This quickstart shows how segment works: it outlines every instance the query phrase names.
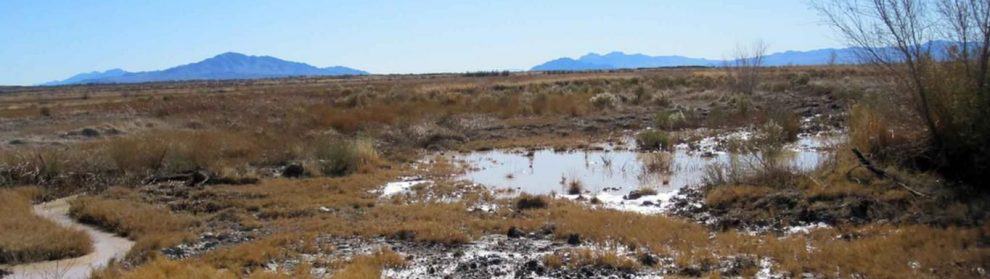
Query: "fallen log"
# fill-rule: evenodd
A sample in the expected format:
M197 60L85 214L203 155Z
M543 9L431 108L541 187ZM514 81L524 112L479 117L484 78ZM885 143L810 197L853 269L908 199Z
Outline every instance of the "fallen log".
M857 158L861 166L867 169L877 177L881 179L889 179L901 187L907 190L913 194L917 196L923 197L927 197L928 195L912 188L901 181L895 177L890 175L885 171L881 169L874 164L862 154L862 152L855 148L852 148L851 150Z

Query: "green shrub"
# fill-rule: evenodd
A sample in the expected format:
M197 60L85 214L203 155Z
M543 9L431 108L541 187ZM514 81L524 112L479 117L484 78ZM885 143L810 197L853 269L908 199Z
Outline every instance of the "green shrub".
M682 111L676 110L674 111L662 111L655 114L654 119L654 124L656 128L665 130L681 128L686 124L686 116Z
M354 172L358 170L360 156L355 144L351 142L345 141L322 140L317 143L317 147L314 154L314 159L316 160L320 170L324 175L331 176L343 176Z
M671 138L668 133L658 130L648 130L637 134L636 138L637 144L640 149L648 150L667 149L671 149L673 142Z

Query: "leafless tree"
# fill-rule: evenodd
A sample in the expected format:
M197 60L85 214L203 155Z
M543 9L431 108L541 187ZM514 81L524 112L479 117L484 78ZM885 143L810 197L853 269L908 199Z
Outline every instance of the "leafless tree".
M768 46L764 41L757 41L749 46L738 45L732 59L726 62L725 69L727 70L728 82L731 89L739 93L751 94L755 91L759 84L764 65L766 53Z
M940 17L940 29L943 37L959 43L959 49L950 53L951 60L961 63L973 84L980 94L986 94L987 80L990 69L990 26L990 1L982 0L941 0L936 4Z
M836 29L852 46L859 47L861 58L888 71L911 93L916 112L930 136L932 146L938 154L942 164L948 165L962 158L977 164L986 159L986 149L971 143L986 140L986 126L975 120L990 116L986 111L990 103L987 93L990 64L990 0L813 0L813 5L828 23ZM938 39L951 40L946 44L931 43Z

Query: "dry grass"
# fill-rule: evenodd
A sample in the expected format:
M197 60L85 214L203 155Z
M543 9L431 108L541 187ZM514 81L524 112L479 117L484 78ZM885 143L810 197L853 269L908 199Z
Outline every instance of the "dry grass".
M129 200L93 197L81 197L71 201L70 215L83 223L92 224L136 241L135 245L128 254L128 258L140 261L155 257L158 249L175 245L192 236L190 228L196 225L197 221L192 217L173 213L166 209L159 208L148 204Z
M879 225L852 229L821 229L806 235L798 235L785 238L766 237L744 240L737 237L727 237L720 239L744 252L771 257L779 267L777 271L785 271L794 274L809 272L839 277L894 278L927 277L957 278L978 276L978 272L973 268L987 265L986 259L990 256L990 250L978 242L987 235L978 229L963 229L953 228L941 229L922 226L907 226L898 228Z
M297 255L297 251L318 252L313 240L314 238L312 234L305 234L286 233L268 236L258 240L218 249L210 252L203 257L205 261L215 266L230 270L241 270L256 271L264 268L265 265L271 262L286 259L291 257Z
M350 279L381 278L382 270L388 268L399 268L406 265L405 259L399 254L387 249L381 249L371 254L358 256L352 259L350 263L334 273L333 279Z
M849 142L850 146L872 156L876 159L889 162L897 162L901 160L905 160L918 155L919 150L913 148L923 141L922 136L902 125L897 124L895 119L891 119L889 114L884 113L868 105L856 105L850 110L849 131Z
M24 187L9 189L0 189L0 233L0 264L11 264L42 261L76 257L84 255L91 251L91 242L88 236L82 231L61 227L53 222L38 216L32 212L32 201L40 195L38 189L33 187Z
M176 261L165 259L156 259L131 270L125 270L118 266L113 266L95 271L90 275L94 279L157 279L180 278L219 279L233 279L241 277L231 271L220 270L196 261Z
M724 204L731 204L738 201L751 200L765 196L773 190L771 188L759 186L752 186L740 185L742 186L715 187L706 193L705 200L705 204L712 206L720 206Z
M770 123L781 138L789 138L796 130L796 115L775 115L756 108L767 107L766 99L832 90L821 81L837 83L846 76L856 80L873 78L854 68L767 70L765 90L787 94L725 97L724 74L716 70L655 70L608 73L536 74L468 78L449 75L339 79L301 79L53 88L58 94L20 93L0 96L0 117L55 124L22 132L25 138L50 136L83 124L62 120L74 114L101 120L127 115L125 134L71 142L61 147L13 146L0 155L0 184L24 185L28 184L85 186L128 185L150 174L202 169L221 174L244 175L294 162L322 171L330 177L262 180L258 185L222 185L190 190L189 195L169 204L173 210L202 215L192 219L231 221L266 233L253 241L218 249L190 261L172 262L159 259L109 277L188 277L225 278L229 276L275 277L288 275L257 273L265 264L295 258L302 252L314 253L314 237L376 237L458 245L485 234L503 233L511 226L528 232L552 227L556 238L578 235L583 241L606 245L618 245L676 259L677 266L711 266L722 257L743 254L770 257L785 271L808 271L836 277L975 277L970 267L986 265L986 233L972 228L890 227L845 228L804 236L753 236L729 231L717 233L683 219L589 208L575 203L535 196L541 205L517 211L513 200L501 200L495 213L470 212L471 197L458 202L422 202L414 198L379 199L372 191L399 176L429 172L407 170L395 163L418 158L424 148L486 149L508 147L580 147L619 135L604 131L567 130L568 123L590 121L594 117L646 115L662 110L653 124L666 129L702 127L719 128ZM194 231L190 217L111 192L100 198L85 198L74 206L78 217L137 239L136 259L183 239L185 230ZM904 193L872 179L867 186L836 182L844 177L818 176L821 186L799 178L791 185L818 198L847 195L865 195L892 202L905 201ZM638 268L628 256L573 250L574 258L553 255L543 259L548 266L585 265L626 269ZM380 254L357 257L335 275L378 278L383 268L401 265L401 256ZM708 203L716 204L754 198L776 189L754 179L746 186L734 185L708 192ZM899 126L895 123L875 123L885 119L853 115L854 125L867 127L863 136L852 135L852 141L865 147L889 145L884 133ZM606 92L610 95L607 115L598 114L591 99ZM652 158L648 168L660 172L669 168L665 158ZM457 188L438 179L434 188L453 193ZM811 78L785 75L797 71L808 72ZM39 115L39 107L50 107L50 116ZM447 177L452 171L446 170L428 178ZM910 261L917 261L921 268L908 270ZM506 135L500 129L521 132ZM697 111L708 108L708 117Z
M589 267L612 269L626 271L635 271L641 268L640 264L635 259L625 256L617 254L612 251L597 251L585 248L580 249L573 249L568 252L568 263L572 268Z
M533 196L526 194L516 199L516 209L519 210L535 209L540 208L545 208L548 206L548 202L545 197L537 196Z

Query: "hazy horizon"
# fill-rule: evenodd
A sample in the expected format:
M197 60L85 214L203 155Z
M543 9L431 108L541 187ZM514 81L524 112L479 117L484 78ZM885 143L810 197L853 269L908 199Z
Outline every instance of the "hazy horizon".
M31 1L14 0L0 3L0 35L9 42L0 45L0 85L29 85L62 79L80 73L118 68L130 71L158 70L198 61L226 52L271 56L321 67L344 66L379 74L505 70L524 70L543 62L562 57L576 57L593 52L603 54L614 51L652 55L677 55L713 59L726 58L736 45L762 40L770 45L770 52L842 47L804 1L723 1L699 3L679 0L654 3L635 1L619 6L587 1L543 1L535 3L519 1L464 3L452 1L386 2L348 1L344 3L252 1L199 3L190 0L138 4L128 1L55 1L42 3Z

